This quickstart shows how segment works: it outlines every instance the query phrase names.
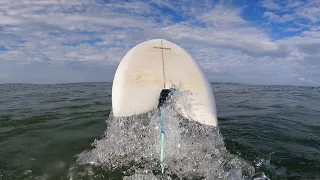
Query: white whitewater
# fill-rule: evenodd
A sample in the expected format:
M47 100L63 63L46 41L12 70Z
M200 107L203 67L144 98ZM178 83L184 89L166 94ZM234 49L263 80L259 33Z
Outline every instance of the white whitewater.
M94 147L91 151L86 151L78 155L77 166L84 165L88 167L83 173L75 173L74 167L70 169L69 175L70 179L82 179L82 177L93 177L87 179L93 179L98 176L92 169L98 167L107 172L120 172L122 179L205 179L209 180L224 179L230 179L235 180L242 179L264 179L263 176L252 178L255 172L254 168L243 160L229 153L226 149L224 145L223 139L217 127L207 126L184 118L176 112L172 106L173 102L178 103L185 107L188 106L185 96L182 92L174 92L167 105L162 108L162 116L165 126L165 173L162 175L159 163L160 155L160 132L159 127L160 125L156 110L142 115L125 118L114 118L111 114L107 121L108 127L103 138L92 143ZM107 179L117 179L108 177L103 177Z

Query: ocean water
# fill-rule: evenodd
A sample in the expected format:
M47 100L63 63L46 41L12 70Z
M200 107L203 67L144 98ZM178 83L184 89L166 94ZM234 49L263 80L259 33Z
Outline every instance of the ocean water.
M269 179L320 179L320 87L267 86L219 83L212 84L217 106L219 129L201 125L183 118L173 111L170 102L162 110L166 130L165 161L165 174L160 173L159 160L159 120L155 111L139 116L127 118L113 118L111 110L111 83L77 83L73 84L42 85L28 84L0 84L0 179L126 179ZM173 94L172 101L183 104L184 94Z

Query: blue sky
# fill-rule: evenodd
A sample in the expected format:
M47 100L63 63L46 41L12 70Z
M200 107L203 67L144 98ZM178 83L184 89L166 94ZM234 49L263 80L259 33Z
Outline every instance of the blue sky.
M268 0L264 1L246 0L229 0L221 1L199 0L178 1L166 0L134 1L80 0L24 0L20 1L2 0L0 4L0 83L55 83L111 81L118 65L125 53L136 44L154 38L162 38L172 41L187 50L200 64L211 82L230 82L256 84L275 84L320 86L320 0L304 0L300 1L288 0Z

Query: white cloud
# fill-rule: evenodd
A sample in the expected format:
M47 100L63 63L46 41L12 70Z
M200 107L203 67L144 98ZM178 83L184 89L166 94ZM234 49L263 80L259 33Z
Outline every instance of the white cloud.
M278 15L272 12L266 11L268 12L264 12L263 18L264 17L268 18L271 22L278 23L286 23L291 21L296 20L297 17L295 15L291 14Z
M252 26L241 17L241 9L231 8L226 7L220 4L218 4L210 11L198 16L197 19L205 23L206 27L196 27L191 24L193 23L187 22L179 23L163 28L164 31L173 39L181 41L195 41L203 43L210 44L211 46L226 49L232 49L236 51L240 51L253 56L282 56L286 54L285 49L281 49L276 43L272 42L268 36L260 29L256 27Z
M267 9L263 16L274 23L300 23L299 27L287 27L287 31L298 32L305 28L301 34L285 38L275 39L262 27L248 21L244 18L245 8L233 6L226 2L213 3L209 1L171 1L167 0L157 1L104 2L99 0L24 0L18 3L8 0L1 0L0 5L0 23L1 29L0 36L1 42L9 51L0 53L0 59L3 71L7 68L17 69L17 71L5 72L10 80L14 81L14 79L44 82L51 79L55 82L65 76L72 76L67 81L81 81L81 79L92 80L95 76L81 75L81 71L90 73L88 68L99 68L97 75L102 73L103 68L112 72L126 52L136 44L149 39L161 37L175 42L192 54L200 63L212 81L231 81L263 83L299 83L299 77L305 77L318 74L309 68L320 53L316 50L320 47L319 41L320 37L318 25L311 25L295 19L305 19L316 23L319 15L315 1L306 3L288 2L282 4L277 1L264 1L260 4ZM30 68L43 68L37 74L42 74L44 78L36 78L36 74L32 74L29 78L17 75L18 71L30 71ZM294 68L298 68L302 71L297 72ZM113 79L111 74L108 80Z
M302 29L300 28L294 28L290 27L285 30L288 32L293 32L300 31Z
M320 1L309 1L309 2L305 4L305 5L298 8L297 9L297 14L301 15L300 16L310 20L310 21L315 22L319 22L320 18Z
M297 0L293 0L291 1L287 1L287 7L291 9L294 8L296 8L300 6L305 4L304 1L299 1L301 0L295 1Z
M306 79L302 77L298 78L298 80L305 82L307 82L309 84L317 85L320 84L315 81L309 78L310 79Z
M245 20L241 18L240 13L241 15L241 9L233 8L229 8L224 6L220 4L218 4L211 10L197 17L197 19L201 21L202 22L206 23L215 27L223 28L223 27L231 25L231 26L238 25L242 25L247 24Z
M289 0L285 1L266 0L262 2L261 6L267 9L269 11L264 12L264 17L267 17L270 21L278 23L282 23L292 21L298 21L299 19L300 23L307 23L305 22L300 22L302 21L310 21L314 23L319 22L320 18L320 1L314 0L310 0L305 3L306 2L300 1L293 1Z
M263 0L262 3L262 7L272 10L279 10L281 8L280 4L278 4L276 0Z

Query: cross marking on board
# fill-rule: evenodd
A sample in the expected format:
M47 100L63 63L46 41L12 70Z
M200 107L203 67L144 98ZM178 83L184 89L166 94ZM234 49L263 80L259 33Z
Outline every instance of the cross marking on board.
M166 50L171 50L171 48L159 47L155 47L157 46L153 47L154 48Z

